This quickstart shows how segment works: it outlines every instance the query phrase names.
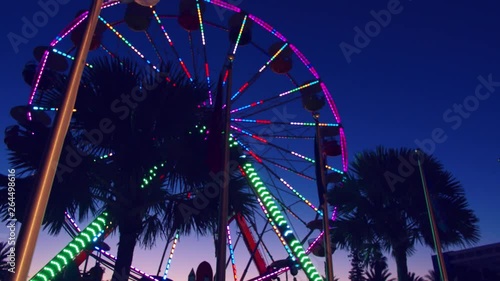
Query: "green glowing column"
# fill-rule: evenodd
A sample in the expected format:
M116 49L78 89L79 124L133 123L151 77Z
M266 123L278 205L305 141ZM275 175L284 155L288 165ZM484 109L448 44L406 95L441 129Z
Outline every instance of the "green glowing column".
M103 213L92 222L81 232L61 251L38 272L33 277L30 281L48 281L53 279L73 260L96 239L100 236L105 234L104 232L109 225L107 219L107 213Z
M252 164L248 163L242 167L245 173L267 213L267 214L271 221L271 223L275 225L281 236L280 239L286 243L285 248L286 250L291 252L297 259L301 267L310 281L322 281L322 278L307 255L299 240L295 236L273 198L253 168Z

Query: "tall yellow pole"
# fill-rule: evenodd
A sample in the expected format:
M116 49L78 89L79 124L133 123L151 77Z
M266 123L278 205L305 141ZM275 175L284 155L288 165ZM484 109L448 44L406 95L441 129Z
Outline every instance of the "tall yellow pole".
M20 244L18 256L18 266L14 277L14 281L26 281L29 272L37 240L45 212L54 178L64 142L69 126L70 121L75 104L78 90L90 45L93 35L95 31L103 0L94 0L88 18L88 24L85 31L82 42L71 70L68 87L60 110L56 121L51 142L45 158L44 164L41 171L38 184L27 221L23 226L25 233L17 243Z

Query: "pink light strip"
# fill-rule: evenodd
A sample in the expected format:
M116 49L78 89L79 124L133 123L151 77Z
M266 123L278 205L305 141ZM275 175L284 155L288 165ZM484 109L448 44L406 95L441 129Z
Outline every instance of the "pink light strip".
M317 79L319 79L319 75L318 73L312 65L307 59L294 45L290 44L290 47L294 52L297 56L307 68L314 76Z
M340 124L341 122L340 116L339 115L338 110L334 102L332 97L325 84L322 81L321 86L323 91L329 105L332 111L337 122L338 123Z
M271 277L279 275L289 270L289 267L285 267L276 271L260 277L253 279L249 280L252 281L261 281L270 279Z
M214 4L223 8L225 8L233 11L240 14L241 10L240 8L236 6L223 1L217 0L205 0L205 2Z
M349 166L348 159L347 150L345 133L343 128L340 128L340 133L341 143L342 153L343 171L347 173L348 171L348 164Z
M131 269L137 273L141 275L150 279L150 280L161 281L141 270L136 267L132 266L130 266ZM104 250L99 249L100 253L101 253L111 259L116 262L117 259L116 256L113 255L109 253L104 251Z
M318 237L313 241L306 251L306 254L309 254L312 249L315 245L317 243L318 243L321 238L324 234L324 231L322 231ZM333 210L331 218L334 222L336 219L337 211L337 207L334 207L334 212Z
M49 52L51 51L47 50L42 57L42 62L38 73L36 81L35 79L35 84L30 95L30 96L28 104L30 105L33 103L37 89L39 85L43 72L43 70L45 67L49 54Z
M274 28L270 25L259 18L253 15L249 15L249 18L271 33L281 40L285 42L288 40L280 33Z
M81 230L73 219L68 213L69 212L65 212L65 215L68 220L69 220L73 227L76 231L81 232Z
M320 241L320 240L324 234L324 232L323 230L320 234L307 249L306 252L306 254L309 254L314 246L315 246L318 241Z

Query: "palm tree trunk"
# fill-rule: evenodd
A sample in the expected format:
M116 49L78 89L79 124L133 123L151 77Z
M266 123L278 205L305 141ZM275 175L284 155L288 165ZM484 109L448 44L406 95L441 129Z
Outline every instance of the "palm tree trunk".
M397 267L397 273L398 281L407 281L408 279L408 269L407 262L406 249L403 249L398 247L393 250L394 255Z
M114 272L112 277L112 281L125 281L129 280L130 271L130 267L132 263L133 259L133 255L135 247L137 240L137 234L131 230L126 232L120 232L116 263L115 262Z

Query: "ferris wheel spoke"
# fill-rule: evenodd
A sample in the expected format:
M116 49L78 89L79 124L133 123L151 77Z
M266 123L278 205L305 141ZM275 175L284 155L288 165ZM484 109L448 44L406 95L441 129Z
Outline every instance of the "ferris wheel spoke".
M237 131L244 135L256 140L263 144L267 145L281 152L284 152L288 154L306 161L312 164L315 164L316 162L312 157L308 157L297 152L287 149L275 144L270 142L265 139L255 135L247 131L233 125L230 125L232 129ZM329 165L325 165L325 169L341 174L343 174L344 173L340 170L335 168Z
M236 263L234 255L234 247L232 242L231 233L229 225L226 226L227 236L227 242L231 264L232 264L232 269L233 273L234 281L237 281L237 274ZM226 264L226 268L227 266L229 264Z
M265 112L271 109L273 110L273 113L276 113L276 107L283 106L287 104L302 98L300 96L296 96L294 97L287 97L286 99L282 100L277 100L277 102L269 104L260 108L256 108L256 110L248 112L247 111L245 115L239 116L237 116L243 119L248 119L248 118L263 112Z
M272 160L265 158L267 157L263 157L260 159L271 164L277 167L286 171L291 172L303 178L310 180L315 181L315 178L309 176L301 172L291 168L287 167L284 166Z
M286 126L285 124L290 124L287 122L284 124L280 124L273 123L269 125L255 122L234 122L233 125L250 132L257 137L265 138L270 139L294 139L301 140L314 139L315 135L313 131L311 131L315 128L308 126ZM331 128L336 128L332 126Z
M201 37L203 52L204 66L204 70L207 83L209 105L213 105L213 99L211 89L211 81L209 67L207 52L205 30L203 18L203 14L201 8L200 0L196 0L196 6L198 17L199 24L200 28ZM193 57L193 64L194 62L195 61ZM192 49L193 55L194 53Z
M193 44L192 35L191 31L187 31L188 35L189 44L191 52L191 56L193 67L193 72L194 78L195 80L199 79L197 77L198 73L196 65L196 58Z
M180 56L175 47L174 44L166 30L159 16L156 11L156 10L153 9L153 14L163 33L174 53L174 54L178 60L181 67L190 81L193 83L194 81L185 63Z
M146 36L151 45L159 60L160 65L161 64L163 60L163 59L160 53L159 52L157 47L153 39L147 30L145 30L144 33Z
M257 243L250 229L244 218L241 217L236 219L241 232L248 246L248 249L250 253L250 256L245 267L241 276L240 280L244 280L253 259L258 269L259 273L263 273L267 270L265 262L259 249L261 246L259 245L263 242L262 236L265 234L267 226L269 225L269 221L265 220L264 226L258 237ZM253 224L254 230L257 234L257 229L254 222Z
M52 52L58 55L60 55L64 57L73 61L75 60L75 57L72 56L67 53L61 51L55 48L52 48ZM85 65L88 67L92 68L94 67L90 64L86 62Z
M109 55L113 58L118 58L118 56L103 44L101 44L100 47ZM122 62L119 63L122 64Z
M242 85L238 90L231 98L232 101L234 101L244 92L254 83L255 83L260 76L263 72L280 54L289 44L288 43L284 43L282 47L277 51L276 51L270 59L258 70L256 74L254 74L252 78Z
M254 102L244 106L239 107L239 108L233 109L231 110L231 114L239 112L264 104L282 97L288 96L290 94L294 93L299 92L304 89L319 83L320 82L319 80L315 80L315 81L308 83L290 90L284 92L279 94L280 95L275 96L262 100Z
M263 138L267 138L272 139L270 138L277 139L291 139L306 140L310 140L314 139L314 136L296 136L284 135L266 134L254 134L254 136Z
M270 163L283 170L291 172L299 176L309 180L315 180L313 177L309 176L302 172L294 168L286 167L266 157L259 155L249 148L249 146L240 139L235 137L234 134L231 134L232 139L246 151L253 158L259 163L261 164L265 161Z
M281 182L286 188L292 192L292 194L296 196L300 200L307 205L321 216L322 216L322 213L320 209L319 209L315 206L300 193L290 184L287 182L274 171L269 167L265 164L262 164L268 172L271 175Z
M156 66L152 64L152 62L148 59L132 44L119 32L112 25L106 21L103 17L99 16L99 19L124 43L131 49L142 59L150 66L159 73L159 69Z
M260 156L259 156L245 144L239 139L234 136L234 134L231 134L232 139L256 160L257 162L262 163L262 160Z
M245 15L242 21L236 41L236 42L232 51L232 55L235 55L239 46L240 41L248 19L248 15Z

